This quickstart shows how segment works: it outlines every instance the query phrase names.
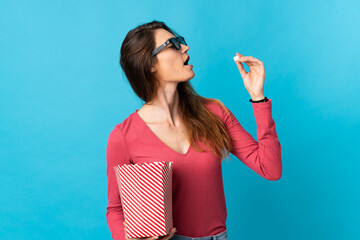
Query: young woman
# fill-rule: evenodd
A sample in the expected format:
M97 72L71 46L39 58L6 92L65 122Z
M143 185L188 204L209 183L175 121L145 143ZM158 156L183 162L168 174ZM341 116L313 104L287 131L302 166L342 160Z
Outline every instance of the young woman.
M109 135L107 149L108 202L106 215L109 228L114 240L126 240L126 227L114 169L115 165L132 164L164 160L173 162L173 223L177 230L175 235L175 227L167 236L159 236L160 240L208 240L213 239L228 240L226 224L227 212L222 177L221 162L231 152L248 167L267 180L279 180L282 173L281 149L272 115L271 99L264 97L263 91L265 75L264 64L256 58L235 53L240 59L235 60L245 86L251 97L250 101L252 105L257 125L257 134L258 142L246 131L228 108L220 100L199 96L188 81L195 76L192 65L189 65L188 47L184 39L162 22L154 21L137 27L128 32L121 46L120 64L133 90L145 103L142 107L133 112L122 122L116 125ZM242 61L249 66L250 71L246 73ZM158 236L153 236L145 239L154 239Z

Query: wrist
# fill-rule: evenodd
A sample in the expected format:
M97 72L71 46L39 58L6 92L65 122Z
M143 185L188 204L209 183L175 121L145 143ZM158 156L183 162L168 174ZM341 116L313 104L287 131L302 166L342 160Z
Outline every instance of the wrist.
M251 96L251 99L254 101L256 101L264 99L266 97L263 95L260 95L256 96Z
M249 101L249 102L256 103L267 102L268 101L267 97L264 97L264 98L257 100L255 100L251 98Z

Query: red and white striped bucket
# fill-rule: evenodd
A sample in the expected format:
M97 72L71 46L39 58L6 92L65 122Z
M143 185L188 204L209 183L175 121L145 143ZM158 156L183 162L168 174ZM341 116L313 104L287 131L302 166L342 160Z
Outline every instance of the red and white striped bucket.
M127 238L135 238L167 235L173 227L172 208L172 162L159 161L158 162L118 165L114 167L115 172L120 194L121 201L126 225Z

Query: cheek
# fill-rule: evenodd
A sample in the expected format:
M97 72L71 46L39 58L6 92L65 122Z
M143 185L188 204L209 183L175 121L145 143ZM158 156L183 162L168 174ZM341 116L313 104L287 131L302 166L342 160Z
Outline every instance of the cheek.
M162 66L162 72L166 73L167 74L175 73L183 70L183 65L181 61L175 57L173 57L164 62L164 64Z
M184 73L184 67L181 54L180 55L175 52L167 52L169 53L162 55L160 60L159 58L158 75L163 79L174 80L178 79L180 75Z

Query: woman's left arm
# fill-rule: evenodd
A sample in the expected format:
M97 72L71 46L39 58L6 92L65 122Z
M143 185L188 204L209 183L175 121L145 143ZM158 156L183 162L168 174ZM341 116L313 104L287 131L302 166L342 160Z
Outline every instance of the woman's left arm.
M252 103L257 127L257 135L258 143L252 136L252 135L245 130L231 111L225 106L227 110L225 110L220 106L222 113L224 123L230 136L234 139L230 152L256 173L268 180L280 180L282 173L281 146L276 132L275 123L272 117L272 100L270 99L266 102L256 103ZM230 116L226 111L229 111Z
M269 180L280 180L282 173L281 146L275 128L275 123L272 117L272 100L269 98L266 102L252 103L257 126L257 134L258 142L243 128L232 112L228 109L230 116L223 110L224 121L231 137L238 140L233 142L231 153L238 157L242 162L261 176ZM264 88L265 72L263 62L251 56L244 56L236 52L238 59L233 58L243 79L244 85L251 97L253 101L264 99L263 88ZM249 67L249 72L246 72L241 62L246 63Z

